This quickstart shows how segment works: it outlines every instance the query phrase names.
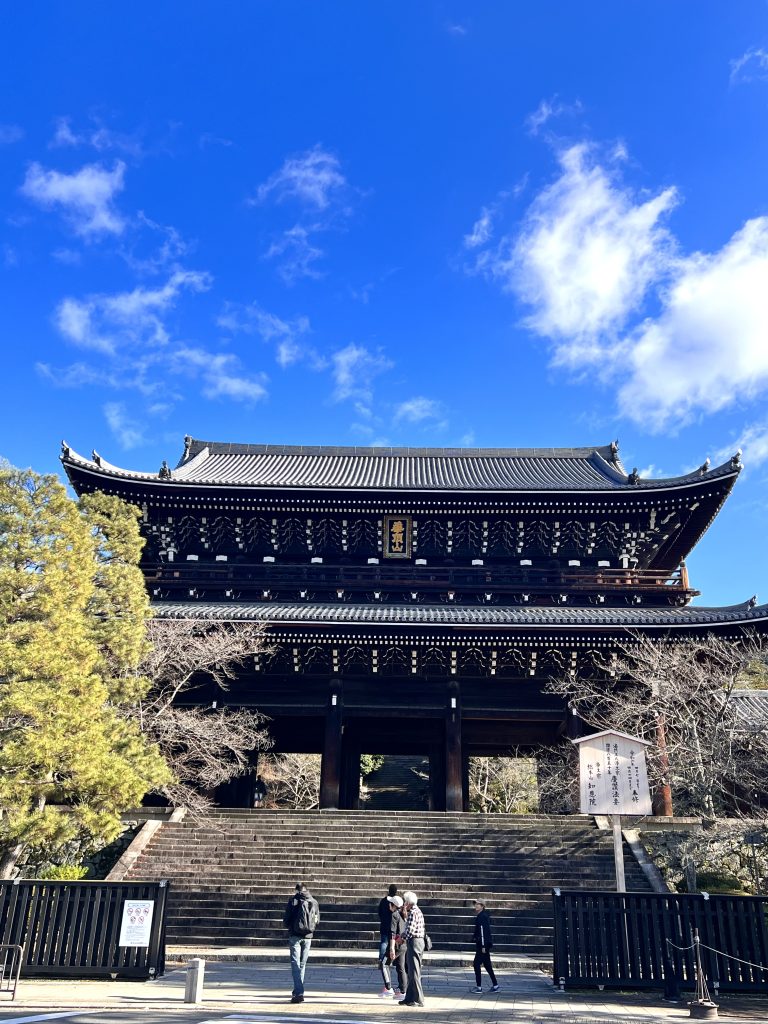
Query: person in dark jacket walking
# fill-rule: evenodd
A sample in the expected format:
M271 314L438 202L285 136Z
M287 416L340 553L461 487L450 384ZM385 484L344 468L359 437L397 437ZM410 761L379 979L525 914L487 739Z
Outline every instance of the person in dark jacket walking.
M283 918L284 926L288 929L290 958L293 981L291 1003L300 1003L304 1001L304 976L314 931L320 919L319 905L304 884L300 882L296 886L295 895L289 899Z
M482 985L481 967L485 967L491 981L490 992L498 992L500 987L492 966L490 952L493 945L493 941L490 923L490 917L483 900L475 900L474 907L475 914L474 939L476 951L473 963L476 982L476 986L473 991L480 994L483 990Z
M395 910L398 905L402 906L402 899L397 896L397 885L391 884L388 888L388 894L381 899L378 905L378 915L380 923L379 955L378 962L384 986L379 994L381 998L402 997L404 990L393 991L389 966L392 961L392 930Z

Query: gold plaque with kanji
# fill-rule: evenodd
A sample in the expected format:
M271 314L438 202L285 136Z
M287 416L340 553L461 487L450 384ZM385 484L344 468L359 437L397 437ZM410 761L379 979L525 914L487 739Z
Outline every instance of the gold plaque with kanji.
M407 516L387 515L384 519L384 543L383 552L385 558L397 558L406 559L411 557L412 529L411 518Z

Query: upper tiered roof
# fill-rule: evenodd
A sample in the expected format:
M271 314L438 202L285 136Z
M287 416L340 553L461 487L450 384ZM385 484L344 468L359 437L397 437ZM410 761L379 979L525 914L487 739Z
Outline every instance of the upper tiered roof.
M628 489L653 490L687 487L720 478L727 491L741 470L738 456L711 470L708 462L692 473L672 478L640 479L636 471L627 474L619 458L617 444L571 448L394 448L257 445L210 442L186 438L184 452L175 469L152 473L130 471L112 465L96 454L88 460L64 445L62 460L72 482L83 473L135 481L203 487L340 491L548 492L614 492Z

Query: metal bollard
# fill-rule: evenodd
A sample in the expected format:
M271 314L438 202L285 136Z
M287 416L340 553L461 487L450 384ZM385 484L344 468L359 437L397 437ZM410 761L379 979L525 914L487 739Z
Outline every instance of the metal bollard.
M202 1002L205 970L205 960L201 958L192 958L187 967L186 982L184 1002L195 1004Z

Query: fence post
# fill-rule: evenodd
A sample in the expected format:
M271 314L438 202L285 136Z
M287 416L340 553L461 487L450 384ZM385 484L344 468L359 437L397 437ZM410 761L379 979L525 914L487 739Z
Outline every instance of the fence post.
M565 931L565 919L563 899L560 887L554 887L553 894L554 940L553 945L553 986L563 988L567 974L567 951Z
M190 960L187 968L185 994L184 1002L197 1004L202 1002L204 981L205 965L206 961L201 958L194 958Z

